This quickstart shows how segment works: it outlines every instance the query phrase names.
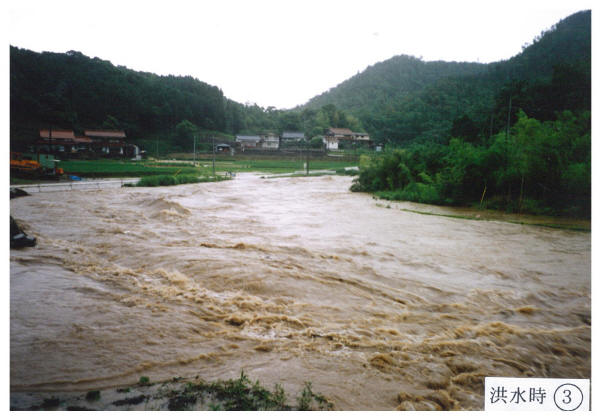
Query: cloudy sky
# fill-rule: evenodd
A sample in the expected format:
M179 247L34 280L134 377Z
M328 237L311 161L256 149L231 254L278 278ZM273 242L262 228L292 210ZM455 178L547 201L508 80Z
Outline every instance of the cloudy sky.
M195 0L132 1L8 0L8 38L11 45L36 51L64 52L74 50L137 70L160 74L188 75L221 88L227 97L242 103L255 103L264 107L291 108L338 84L373 64L399 54L408 54L428 60L491 62L509 58L520 52L523 45L560 20L577 11L592 8L592 0L518 0L487 1L455 0L451 1L309 0L272 1L262 0Z

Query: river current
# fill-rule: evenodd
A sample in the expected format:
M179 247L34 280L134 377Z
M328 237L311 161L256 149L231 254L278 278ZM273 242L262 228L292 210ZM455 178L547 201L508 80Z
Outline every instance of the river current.
M589 378L591 366L591 233L494 221L460 219L405 212L433 207L379 201L366 194L350 193L350 177L266 178L244 173L233 181L166 187L42 193L11 200L11 214L29 235L37 236L38 246L10 252L10 392L84 391L134 383L143 375L155 381L198 376L206 380L237 378L242 370L251 378L269 386L279 383L292 395L311 381L313 390L328 396L339 410L446 409L481 410L484 403L483 381L486 376Z

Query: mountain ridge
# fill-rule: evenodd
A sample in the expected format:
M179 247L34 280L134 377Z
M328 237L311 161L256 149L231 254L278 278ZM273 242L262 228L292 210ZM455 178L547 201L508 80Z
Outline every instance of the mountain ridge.
M581 67L578 75L590 80L591 58L591 12L587 10L570 15L539 35L518 54L509 59L486 64L436 61L423 61L414 57L404 55L396 56L373 65L325 92L312 98L297 109L313 109L330 103L342 110L357 116L367 131L380 141L423 141L427 140L441 141L449 135L454 120L465 113L480 124L498 110L499 97L503 88L515 83L534 84L551 83L557 67L566 63ZM391 77L399 84L391 86L388 82ZM418 115L425 113L429 116Z
M369 133L376 142L400 144L415 141L447 142L457 119L476 126L480 136L497 128L500 120L505 120L511 102L513 118L520 107L537 118L547 119L561 109L585 109L591 102L591 11L582 11L565 18L539 36L519 54L507 60L487 64L466 62L424 61L408 55L399 55L375 64L292 110L265 109L255 105L243 105L225 97L221 89L189 76L161 76L113 65L109 61L88 57L76 51L65 53L39 53L10 46L10 123L11 145L31 141L39 135L39 128L49 126L67 128L97 127L125 129L131 137L158 139L176 144L175 133L177 125L183 124L194 132L214 132L226 135L272 131L296 131L311 127L310 137L322 134L329 124L346 123Z

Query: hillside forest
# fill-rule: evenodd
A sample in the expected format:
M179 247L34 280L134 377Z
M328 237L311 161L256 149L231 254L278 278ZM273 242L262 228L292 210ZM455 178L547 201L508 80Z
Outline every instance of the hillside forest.
M143 146L160 144L161 151L192 151L192 136L232 139L236 134L279 133L283 131L304 131L317 147L320 137L330 126L368 132L374 143L383 146L383 153L365 153L353 190L375 192L382 197L439 204L472 205L514 211L582 216L589 216L591 203L591 11L582 11L564 19L522 47L521 53L507 60L491 63L426 62L418 58L403 55L375 64L297 108L285 110L238 103L225 97L220 89L190 77L162 76L136 71L73 51L65 53L38 53L10 46L10 130L11 150L22 149L37 138L40 127L48 127L81 130L85 128L116 128L125 130L128 138Z
M591 80L590 12L582 12L565 19L524 48L521 54L506 62L492 64L481 75L445 79L417 95L413 95L393 108L362 120L367 129L381 127L380 136L392 136L397 142L383 155L372 159L362 158L360 175L352 187L353 191L371 191L384 198L448 205L471 205L514 212L590 217L591 207ZM452 115L452 121L444 120L443 115ZM450 92L444 100L441 92ZM466 95L470 90L479 94ZM430 119L423 119L426 111Z

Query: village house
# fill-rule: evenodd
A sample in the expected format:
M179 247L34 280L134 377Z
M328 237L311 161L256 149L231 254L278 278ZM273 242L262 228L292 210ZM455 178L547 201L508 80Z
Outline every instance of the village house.
M74 130L54 129L41 129L39 132L40 137L35 144L36 151L43 153L51 153L63 156L91 152L105 156L126 157L140 157L140 150L138 146L126 143L125 140L126 136L124 131L120 130L84 130L84 136L75 135Z
M280 138L280 147L295 147L300 146L303 141L305 140L304 133L298 132L283 132Z
M93 142L89 137L83 136L75 136L75 141L74 139L75 144L72 149L72 152L76 153L79 152L88 152L92 150L91 146Z
M39 131L40 137L36 144L37 151L44 153L49 153L53 154L70 152L75 145L75 135L73 130L53 129L43 129Z
M238 145L242 152L246 149L254 149L258 147L260 140L261 142L261 137L257 135L236 135L236 144Z
M229 144L223 143L215 145L215 152L222 153L231 153L233 149L232 148Z
M340 142L344 140L351 141L353 133L350 129L344 128L329 128L325 134L323 138L323 142L328 150L335 150L339 149Z
M354 132L347 128L329 128L323 137L323 142L328 150L336 150L340 149L342 145L353 145L355 146L362 145L370 147L371 143L370 136L366 133L362 133Z
M120 130L84 130L84 135L88 138L92 140L91 149L97 153L112 156L124 156L126 147L127 145L125 141L126 135L124 131Z
M353 133L355 142L356 141L361 141L370 142L370 138L368 134L366 133L355 133L357 132Z
M276 134L272 133L266 133L261 136L261 148L271 150L277 150L279 147L279 138Z

